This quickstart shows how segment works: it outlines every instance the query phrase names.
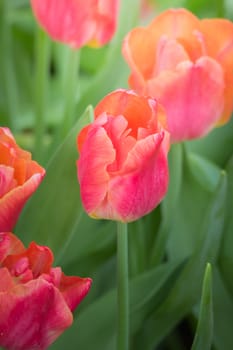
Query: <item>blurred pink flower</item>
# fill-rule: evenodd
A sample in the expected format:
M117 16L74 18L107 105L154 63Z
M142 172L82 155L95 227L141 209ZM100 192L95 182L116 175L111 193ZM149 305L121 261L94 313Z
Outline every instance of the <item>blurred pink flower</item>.
M157 17L146 27L139 27L132 30L126 37L123 44L123 54L131 69L131 74L129 78L129 85L139 93L155 97L166 108L168 129L171 134L171 140L175 142L200 137L208 133L214 126L225 123L229 120L233 107L233 23L225 19L208 19L200 20L190 12L184 9L169 9Z
M0 231L8 231L12 230L25 203L32 194L37 189L45 174L45 170L37 163L31 159L31 154L28 152L23 150L17 145L13 136L8 128L0 128Z
M79 48L85 45L88 45L98 47L106 44L111 40L116 30L118 14L119 0L58 0L31 0L31 5L35 16L39 23L50 36L53 39L69 45L73 48Z
M90 288L92 282L90 278L70 277L64 275L60 267L52 267L53 259L53 255L50 249L44 246L40 246L32 242L27 250L22 243L16 236L9 232L2 232L0 236L0 331L0 346L10 350L44 350L68 327L72 324L73 319L72 312L87 294Z
M90 216L97 218L102 218L129 222L137 219L153 210L166 194L168 183L168 168L167 155L169 148L169 135L165 128L165 116L162 108L153 98L140 97L131 91L123 90L116 90L105 97L95 108L95 121L81 131L78 137L78 148L80 152L80 157L77 163L78 177L80 184L82 201L85 209Z

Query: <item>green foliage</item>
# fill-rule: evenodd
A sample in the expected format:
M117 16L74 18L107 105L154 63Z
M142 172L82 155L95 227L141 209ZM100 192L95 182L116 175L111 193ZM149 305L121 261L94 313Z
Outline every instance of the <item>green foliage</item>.
M208 263L205 272L202 290L202 294L200 310L198 323L194 341L191 350L200 350L204 349L208 350L211 349L212 340L213 332L213 312L212 289L212 282L211 265Z
M78 158L76 139L78 132L93 119L93 106L105 95L114 89L127 87L128 68L121 55L122 40L129 30L140 23L139 14L140 0L121 0L118 30L113 41L102 49L82 48L75 58L75 63L69 77L70 49L61 44L53 42L37 28L27 0L1 0L0 5L0 40L1 44L0 71L1 82L0 91L0 124L11 128L19 144L33 153L33 157L41 162L46 168L46 177L36 192L28 202L16 226L15 233L27 244L33 240L40 244L47 245L54 251L55 264L61 266L65 273L71 275L89 276L94 280L91 292L75 313L73 325L52 345L50 349L116 350L116 228L114 222L90 219L83 210L77 181L76 162ZM172 145L169 157L170 178L169 191L160 206L150 214L129 226L130 322L130 341L132 350L209 350L229 350L233 349L233 335L232 331L233 317L233 223L233 118L225 126L217 128L201 139ZM175 2L155 0L155 14L169 7L186 7L200 17L208 16L233 18L233 1L176 0ZM68 103L72 73L76 86L73 97ZM181 326L182 321L189 327L188 339ZM69 115L68 122L64 115ZM67 123L63 129L65 119Z

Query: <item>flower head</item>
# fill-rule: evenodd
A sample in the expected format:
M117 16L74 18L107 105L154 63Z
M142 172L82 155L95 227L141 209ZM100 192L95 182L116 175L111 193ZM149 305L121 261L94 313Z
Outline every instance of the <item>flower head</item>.
M132 30L126 37L123 44L123 54L131 69L131 74L129 78L129 85L139 93L154 96L166 108L168 127L173 142L186 140L204 136L215 126L226 122L232 113L233 103L233 23L224 19L208 19L200 20L190 12L184 9L170 9L159 15L146 27L139 27Z
M74 48L79 48L85 45L89 45L99 47L109 42L114 34L116 29L118 13L118 4L119 0L58 0L31 0L32 9L36 18L40 24L51 37L53 39L69 45Z
M60 267L52 267L53 259L53 255L50 249L44 246L40 246L32 242L27 250L23 244L16 236L9 232L4 232L0 234L0 281L0 346L10 350L44 350L68 327L72 324L73 319L72 312L87 294L91 285L91 279L64 275Z
M80 157L77 163L78 177L80 184L82 201L87 213L93 217L117 220L128 222L135 220L148 213L156 207L165 195L168 183L168 170L167 155L169 148L169 135L165 128L165 116L162 107L153 99L139 96L131 91L121 90L116 90L105 97L95 108L95 121L81 131L78 137L78 148L80 152Z
M32 194L37 189L45 174L45 170L36 162L31 159L31 154L28 152L23 150L17 145L13 136L8 128L0 128L0 231L8 231L12 230L25 203Z

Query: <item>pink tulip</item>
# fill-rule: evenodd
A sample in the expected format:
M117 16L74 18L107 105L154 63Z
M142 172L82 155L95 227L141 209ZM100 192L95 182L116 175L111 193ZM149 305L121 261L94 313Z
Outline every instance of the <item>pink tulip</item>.
M9 231L13 228L24 205L28 199L37 188L45 175L45 170L39 165L35 161L31 160L31 154L28 152L21 149L16 143L13 136L8 128L0 128L0 231Z
M183 9L170 9L159 15L146 27L139 27L132 30L126 37L123 44L123 54L131 69L131 73L128 84L139 93L154 96L166 108L168 128L173 142L196 138L206 135L214 126L225 123L229 120L233 107L233 23L224 19L208 19L200 20L187 10Z
M89 215L95 218L102 218L129 222L137 219L153 210L166 194L168 183L168 170L167 155L169 148L169 133L164 129L165 123L165 116L162 107L152 98L141 97L130 91L118 90L106 96L95 108L95 121L87 127L82 130L78 137L78 146L80 153L80 157L77 163L78 177L80 184L82 201L85 209Z
M31 0L32 9L36 18L40 24L53 40L56 40L69 45L74 48L79 48L85 45L89 45L98 47L106 44L111 40L116 30L117 20L118 14L119 0L54 0Z
M87 294L90 288L92 282L90 278L71 277L65 276L62 272L60 267L52 267L53 259L53 255L50 249L44 246L40 246L32 242L27 250L20 240L14 235L8 232L0 233L0 329L0 346L10 350L44 350L68 327L72 324L73 319L72 312Z

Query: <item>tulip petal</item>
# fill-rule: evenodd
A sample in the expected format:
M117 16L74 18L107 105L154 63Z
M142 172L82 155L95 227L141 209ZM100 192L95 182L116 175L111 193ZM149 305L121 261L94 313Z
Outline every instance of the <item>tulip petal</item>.
M60 282L59 289L61 292L67 304L71 311L73 311L87 294L89 292L92 282L93 281L89 278L84 278L73 276L66 276L63 274Z
M130 130L130 135L136 138L138 133L138 128L147 128L150 130L156 131L157 123L156 113L157 111L157 103L156 99L139 96L133 91L127 91L123 89L117 89L117 90L105 96L98 104L95 109L95 118L103 113L116 117L122 115L127 121L128 127Z
M233 76L232 72L233 62L233 23L228 20L224 19L206 19L201 21L202 31L204 33L208 54L217 60L222 66L225 73L225 89L224 93L225 97L225 106L221 118L218 123L220 125L228 121L231 115L233 108ZM213 41L212 37L213 31L215 33ZM216 32L216 28L218 29Z
M16 143L12 134L9 129L0 127L0 232L6 232L12 230L21 211L23 206L30 196L36 189L42 180L45 174L45 170L38 164L34 161L32 161L30 152L22 150Z
M97 206L101 203L106 195L108 186L109 175L107 171L107 166L113 163L115 159L115 152L112 143L103 127L94 125L94 127L89 130L87 137L83 145L79 160L77 161L78 177L81 187L81 195L84 206L87 212L90 213L94 211Z
M25 248L23 244L16 236L9 232L1 232L0 235L0 265L8 255L19 254L23 253L25 250Z
M116 29L117 21L118 9L119 5L119 1L117 0L112 1L108 0L99 0L98 3L97 9L98 9L95 14L95 19L96 23L94 35L94 39L97 43L97 46L106 44L106 43L110 41ZM83 1L82 3L82 8L83 6Z
M42 180L44 176L44 171L39 173L36 173L27 180L23 185L16 187L5 195L4 197L0 198L0 231L10 231L14 226L23 207L25 203L36 189Z
M0 165L0 198L4 196L7 192L11 191L16 185L16 181L14 178L14 169L10 167L4 165Z
M6 292L7 291L11 288L13 288L15 284L14 283L13 279L7 268L0 268L0 282L1 280L0 287L0 296L2 292ZM1 295L0 297L1 299ZM0 309L1 311L1 307Z
M192 61L196 60L203 52L202 41L197 39L196 32L200 33L200 22L198 18L186 9L182 8L178 9L169 9L165 11L155 18L148 27L148 34L153 37L153 46L156 47L159 41L162 36L166 36L171 39L174 39L184 47L189 56Z
M27 273L25 276L21 276L24 282L28 279L35 278L42 274L49 274L52 266L53 260L53 255L51 251L48 247L44 246L38 246L35 242L31 242L28 248L23 250L25 251L18 253L10 254L5 258L4 262L4 266L6 266L15 276L19 276L27 272L26 270L30 268L30 274Z
M67 327L71 325L73 319L72 314L66 304L60 292L50 284L42 278L31 281L24 285L18 285L14 287L9 291L5 292L0 292L0 345L9 349L19 350L46 349Z
M171 8L157 16L151 23L149 26L151 31L154 33L157 32L156 37L161 37L161 35L165 34L172 38L177 38L188 35L187 36L195 30L199 28L200 24L199 23L199 19L193 14L187 10L183 8Z
M228 64L232 65L233 57L233 23L227 19L223 19L217 18L219 19L203 19L201 22L201 30L203 33L205 38L205 42L207 49L209 55L225 65ZM212 38L213 32L215 33L214 40ZM218 29L216 32L216 27Z
M139 93L143 94L144 86L146 81L151 75L154 69L155 63L156 53L155 44L152 37L145 28L138 27L132 30L124 39L122 49L122 53L124 57L131 69L132 73L129 78L129 85Z
M159 204L167 190L168 182L168 177L167 154L169 147L169 137L167 132L150 136L137 142L134 148L129 152L127 160L120 175L112 178L109 184L108 196L106 201L96 210L95 215L100 217L129 222L135 220L148 213Z
M131 134L131 129L127 128L128 122L122 115L115 117L109 117L108 122L105 126L105 129L109 138L110 138L113 146L116 152L115 159L113 163L107 166L107 170L110 174L113 173L118 172L124 162L126 157L128 153L134 145L136 141L132 136L128 136Z
M37 278L40 274L45 273L49 273L52 266L54 260L52 251L47 247L45 246L40 246L35 243L36 242L31 242L27 250L27 256L29 260L30 264L30 267L33 273L34 278Z
M224 82L223 71L220 65L214 60L208 57L202 57L193 65L190 61L183 62L177 66L176 71L164 71L154 79L148 81L147 90L148 94L156 94L160 103L164 105L168 119L168 129L171 133L172 137L172 141L176 141L195 138L205 135L217 122L223 110L224 102Z
M184 61L189 60L189 57L187 53L184 49L183 46L173 39L169 39L168 37L164 36L162 36L159 41L158 43L157 50L157 63L154 68L155 70L152 74L152 76L155 76L164 70L169 70L176 69L176 67L180 62Z

